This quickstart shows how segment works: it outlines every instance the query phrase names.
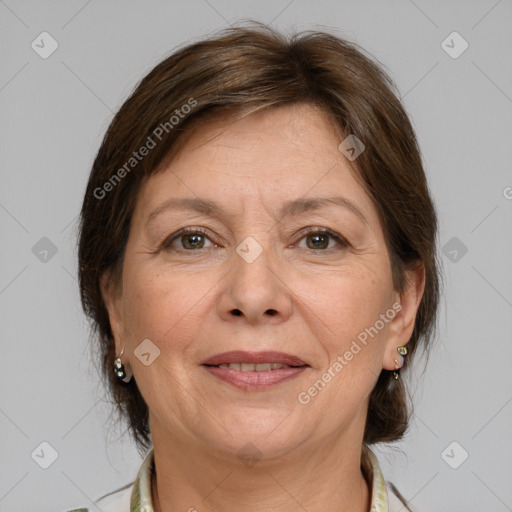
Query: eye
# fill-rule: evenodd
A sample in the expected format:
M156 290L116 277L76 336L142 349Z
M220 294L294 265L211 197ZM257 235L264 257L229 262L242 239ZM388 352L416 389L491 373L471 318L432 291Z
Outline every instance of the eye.
M166 239L162 245L163 250L170 250L190 252L206 249L216 246L209 238L205 229L201 228L183 228ZM306 240L306 249L310 249L316 251L326 252L336 248L336 244L344 248L350 245L348 241L340 235L326 228L316 227L303 232L300 241ZM206 241L210 242L211 246L205 246ZM334 246L330 244L331 240L335 242ZM177 242L180 246L175 246Z
M204 245L206 240L210 240L206 234L206 230L199 228L183 228L166 239L162 246L162 249L167 250L189 251L190 252L206 248ZM176 240L182 247L172 247Z
M336 247L329 246L330 239L334 240L339 245L343 247L348 247L349 245L348 241L336 233L326 228L315 227L306 232L302 237L301 240L306 240L306 249L319 250L329 250Z

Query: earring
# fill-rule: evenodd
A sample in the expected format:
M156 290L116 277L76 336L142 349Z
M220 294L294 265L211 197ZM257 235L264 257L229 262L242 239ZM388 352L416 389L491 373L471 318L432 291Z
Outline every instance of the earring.
M124 352L124 348L120 354L118 358L115 359L114 364L114 372L117 378L121 381L128 383L131 379L132 375L130 369L126 370L124 365L122 363L121 358Z
M398 360L396 358L394 359L395 363L395 370L393 371L393 375L396 381L397 380L398 380L400 373L400 369ZM402 358L407 355L408 351L406 346L401 346L397 348L397 352L402 356Z
M407 355L408 351L406 346L401 346L397 348L398 353L403 356Z

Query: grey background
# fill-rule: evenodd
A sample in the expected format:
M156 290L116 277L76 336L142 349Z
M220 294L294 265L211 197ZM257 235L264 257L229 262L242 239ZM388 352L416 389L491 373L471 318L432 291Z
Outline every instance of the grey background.
M186 2L73 0L65 2L0 0L1 65L0 69L1 153L0 223L2 232L0 279L1 343L0 401L0 512L55 511L80 505L92 506L91 500L132 480L141 461L128 436L108 422L110 410L91 359L87 324L80 308L76 275L76 222L89 170L102 137L112 117L139 79L175 47L247 17L270 23L285 31L323 27L362 45L385 66L397 84L416 129L441 222L440 253L446 272L446 286L441 311L439 336L424 377L415 384L416 413L408 436L395 448L383 446L378 451L385 474L419 510L431 511L512 511L512 371L512 271L512 187L511 156L512 110L512 1L395 1L273 0L269 1L191 0ZM48 59L41 58L30 46L43 30L49 32L60 46ZM459 58L450 57L440 44L455 30L470 44ZM45 440L58 452L58 459L46 470L37 465L52 456L46 447L30 455ZM58 252L43 253L48 244L47 237ZM460 42L448 42L457 51ZM470 455L462 464L464 449Z

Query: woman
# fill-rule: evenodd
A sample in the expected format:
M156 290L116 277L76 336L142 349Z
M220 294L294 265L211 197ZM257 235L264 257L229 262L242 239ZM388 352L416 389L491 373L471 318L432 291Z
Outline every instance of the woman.
M427 349L434 333L439 291L438 264L436 258L437 221L413 129L386 73L355 45L327 33L311 32L287 38L260 24L238 27L174 52L144 78L113 119L93 165L81 213L79 260L81 299L99 340L107 384L145 459L134 483L96 503L103 511L309 511L329 510L359 512L403 510L405 502L385 481L370 445L402 438L410 417L403 378L418 347Z

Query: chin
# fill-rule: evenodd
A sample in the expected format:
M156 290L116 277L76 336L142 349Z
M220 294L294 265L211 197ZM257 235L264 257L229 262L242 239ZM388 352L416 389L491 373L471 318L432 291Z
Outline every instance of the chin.
M255 459L268 460L284 456L305 442L310 436L310 430L304 418L298 418L286 411L261 411L260 415L256 409L245 410L243 415L238 414L230 415L229 418L219 417L217 422L209 420L207 428L202 429L201 436L206 446L215 449L231 458L233 455L243 461L246 457Z

